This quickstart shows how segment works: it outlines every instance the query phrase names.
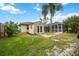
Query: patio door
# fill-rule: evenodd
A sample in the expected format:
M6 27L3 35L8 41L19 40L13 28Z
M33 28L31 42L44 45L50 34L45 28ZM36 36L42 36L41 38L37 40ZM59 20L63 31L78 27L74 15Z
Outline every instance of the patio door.
M42 26L37 26L37 33L41 33L42 31Z
M40 26L40 32L42 32L42 26Z

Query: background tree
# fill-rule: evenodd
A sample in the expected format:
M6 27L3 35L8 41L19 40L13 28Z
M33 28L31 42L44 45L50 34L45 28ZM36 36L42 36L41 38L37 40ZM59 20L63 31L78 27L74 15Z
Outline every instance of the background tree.
M79 26L79 16L73 15L75 16L72 16L68 18L64 21L64 23L67 28L68 32L75 33L79 30L77 30Z
M7 35L9 37L16 33L17 33L18 28L17 24L13 23L15 22L9 21L11 22L6 22L5 25L5 32Z
M62 11L62 4L60 3L51 3L47 4L44 4L42 7L42 14L44 18L42 19L47 20L47 16L49 13L50 11L50 32L52 32L52 18L54 15L56 11Z

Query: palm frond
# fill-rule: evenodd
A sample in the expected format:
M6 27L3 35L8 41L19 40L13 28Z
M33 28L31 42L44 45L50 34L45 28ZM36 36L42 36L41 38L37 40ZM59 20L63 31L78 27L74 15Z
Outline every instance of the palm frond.
M42 6L42 14L44 17L45 20L48 13L48 5L46 4Z
M57 3L57 4L56 8L57 6L56 10L58 11L62 11L63 9L62 4L61 3Z
M49 3L50 10L50 14L52 18L53 17L55 12L55 4L53 3Z

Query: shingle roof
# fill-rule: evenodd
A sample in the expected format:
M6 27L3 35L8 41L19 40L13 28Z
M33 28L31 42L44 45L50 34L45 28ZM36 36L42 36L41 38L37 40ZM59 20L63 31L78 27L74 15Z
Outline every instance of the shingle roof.
M24 22L20 23L20 25L26 25L33 24L33 22Z
M23 22L18 25L28 25L38 23L42 21L38 21L36 22Z

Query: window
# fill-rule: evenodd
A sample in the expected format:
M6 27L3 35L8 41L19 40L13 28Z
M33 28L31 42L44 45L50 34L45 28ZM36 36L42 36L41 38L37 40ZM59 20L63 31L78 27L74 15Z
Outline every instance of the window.
M61 32L61 23L59 26L59 32Z
M42 32L42 26L40 26L40 32Z
M37 26L37 32L39 32L39 26Z
M52 25L52 33L54 30L54 25Z
M29 30L29 25L27 25L27 30Z
M55 32L57 32L57 25L55 25Z

